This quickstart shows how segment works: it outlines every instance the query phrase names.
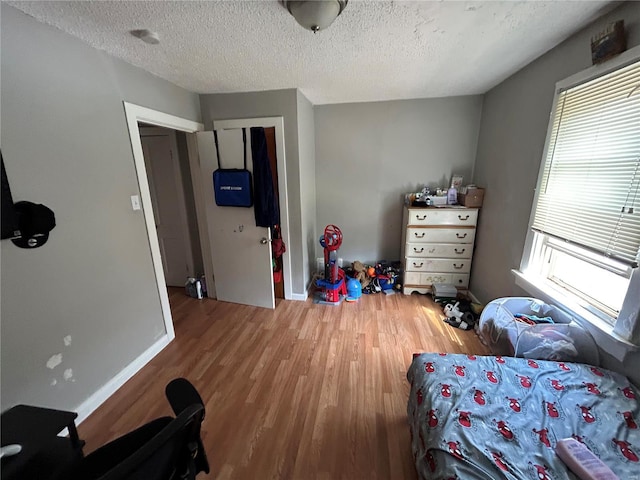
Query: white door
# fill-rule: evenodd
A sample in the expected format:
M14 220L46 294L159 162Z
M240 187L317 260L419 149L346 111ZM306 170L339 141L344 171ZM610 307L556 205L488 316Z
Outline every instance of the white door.
M213 131L197 132L198 145L203 187L203 193L210 239L214 275L218 300L275 309L273 282L270 229L262 227L256 227L253 207L249 208L237 207L220 207L215 204L213 185L213 171L217 169L216 151ZM224 168L243 168L243 145L241 129L218 130L221 162ZM250 132L247 127L247 168L252 171Z
M150 129L145 132L141 128L141 140L147 173L158 240L162 259L163 269L167 286L183 287L187 277L193 275L191 247L188 237L188 230L186 218L186 209L179 161L172 132L159 129Z

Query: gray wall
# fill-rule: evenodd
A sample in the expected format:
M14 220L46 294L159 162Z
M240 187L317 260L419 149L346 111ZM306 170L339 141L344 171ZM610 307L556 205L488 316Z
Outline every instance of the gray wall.
M484 204L480 215L470 290L483 302L500 296L519 295L523 293L515 284L511 269L519 267L523 249L554 93L556 82L591 66L590 49L590 37L602 29L606 23L624 18L629 48L640 43L640 8L632 1L614 10L533 62L490 91L485 95L474 177L475 183L486 187Z
M475 182L487 188L479 222L470 288L479 299L485 302L497 297L528 295L515 285L511 269L519 267L524 245L537 177L541 160L556 82L591 66L590 49L590 37L604 28L607 23L621 19L625 20L628 48L640 44L640 9L636 2L628 2L606 15L510 77L485 95L475 171ZM635 382L640 382L640 373L637 369L640 352L627 356L622 367L602 351L607 367L625 371ZM599 339L599 332L593 331L600 345L607 339Z
M165 333L143 216L131 209L130 196L138 191L131 147L123 109L124 100L194 120L200 117L198 97L128 64L115 59L54 28L44 25L5 4L1 5L1 121L2 151L14 199L43 203L55 211L57 224L47 244L36 250L21 250L5 239L1 244L2 303L1 317L2 410L19 402L74 410ZM61 352L63 362L52 370L46 366L47 359ZM63 372L71 368L73 377L64 381ZM66 347L62 337L71 335L71 344Z
M304 258L304 243L302 225L301 174L299 154L298 135L297 90L293 89L271 91L242 93L234 94L212 94L200 96L203 119L205 123L205 129L211 129L213 120L282 116L284 120L285 148L287 175L287 184L289 204L289 218L290 244L286 246L291 257L292 274L292 286L294 294L304 294L308 279L305 275L306 265Z
M302 224L302 238L306 247L303 252L304 275L305 281L309 281L311 273L315 271L315 253L317 238L316 213L316 184L314 108L307 98L298 90L297 94L298 116L299 147L301 194Z
M458 97L315 106L316 157L317 227L320 235L327 224L337 224L345 236L339 255L347 261L359 260L367 262L383 259L396 260L400 258L401 229L403 194L422 188L423 184L449 186L452 174L461 174L467 182L471 179L476 150L482 104L482 96ZM320 257L322 250L318 243L315 253Z

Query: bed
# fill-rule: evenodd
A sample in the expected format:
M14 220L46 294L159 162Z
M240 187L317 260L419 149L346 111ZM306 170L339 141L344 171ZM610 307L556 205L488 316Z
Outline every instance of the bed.
M426 479L475 479L492 480L499 479L572 480L576 478L555 454L554 449L557 440L572 437L584 443L622 479L640 479L640 411L638 390L624 377L608 370L581 364L507 357L428 353L415 356L407 374L411 386L408 408L413 456L419 477Z

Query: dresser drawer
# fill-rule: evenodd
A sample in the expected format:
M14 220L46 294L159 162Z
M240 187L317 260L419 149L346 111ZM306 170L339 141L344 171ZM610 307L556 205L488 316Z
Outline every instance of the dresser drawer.
M406 257L406 271L411 272L441 272L462 273L466 273L470 272L471 260L467 259L432 259L421 257Z
M430 261L424 258L414 257L407 257L406 260L405 271L410 272L417 272L433 270L430 266Z
M453 274L452 277L451 284L452 284L457 287L462 287L467 288L469 284L469 279L470 275L468 274Z
M473 249L473 244L435 244L413 243L407 243L405 250L407 256L416 257L441 258L463 258L467 259L472 257Z
M408 271L404 273L404 283L410 285L421 285L422 283L421 278L422 274L418 272L410 272Z
M442 283L451 284L453 275L454 274L442 272L436 272L434 273L425 273L421 274L421 285L431 285L435 283Z
M431 285L434 283L444 283L451 284L457 287L468 288L470 274L455 274L444 272L421 273L417 272L406 272L404 278L405 285Z
M419 243L454 243L473 244L475 236L475 228L434 228L408 227L406 239L408 244ZM410 252L406 252L408 257Z
M456 226L460 225L471 226L475 226L477 220L478 210L474 209L442 209L435 208L431 209L409 209L408 218L408 226L442 225L451 225Z
M454 275L450 273L426 273L406 272L404 276L404 281L405 285L431 285L434 283L452 283L452 278Z

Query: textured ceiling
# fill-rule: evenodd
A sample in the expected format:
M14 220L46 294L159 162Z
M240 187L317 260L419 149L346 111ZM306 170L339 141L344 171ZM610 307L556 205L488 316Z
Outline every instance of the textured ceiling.
M614 6L610 1L503 2L495 1L458 2L454 1L350 1L342 15L326 30L315 35L299 26L278 1L211 1L207 2L125 1L60 2L54 1L12 1L8 3L43 22L57 27L100 49L196 93L240 92L288 88L299 88L315 104L447 96L483 93ZM146 44L130 35L128 31L144 28L159 32L161 43L155 46Z

